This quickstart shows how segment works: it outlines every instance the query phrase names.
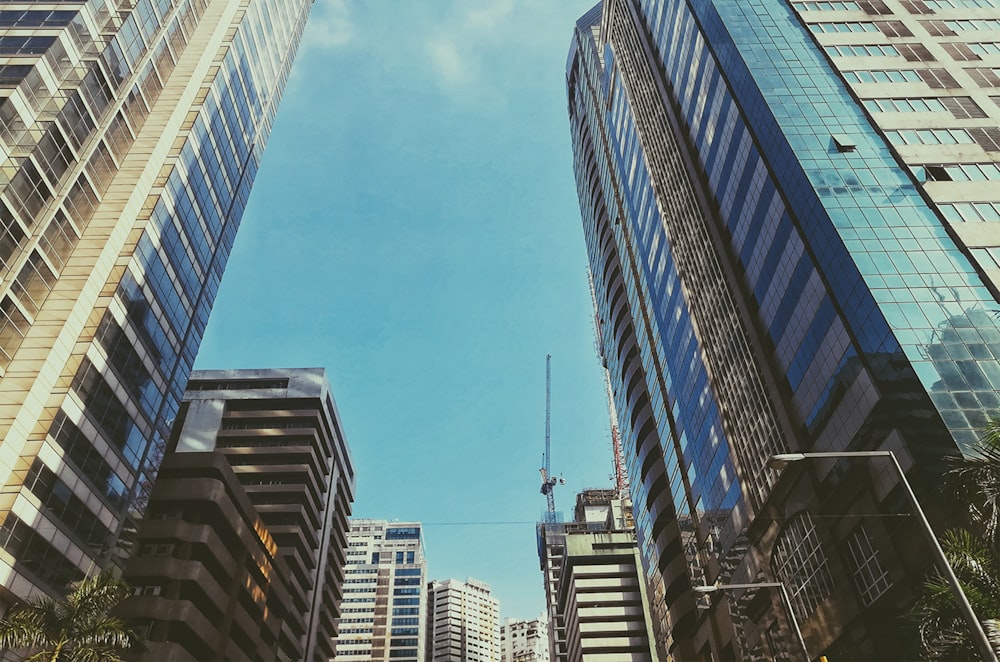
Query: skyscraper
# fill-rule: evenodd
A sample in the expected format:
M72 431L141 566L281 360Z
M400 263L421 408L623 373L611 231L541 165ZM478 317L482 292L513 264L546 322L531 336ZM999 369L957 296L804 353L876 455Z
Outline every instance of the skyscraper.
M136 589L136 597L123 610L140 624L149 624L149 659L253 659L328 660L332 658L338 603L342 597L350 513L354 490L354 468L324 369L269 369L195 371L190 379L169 440L163 475L156 483L138 537L138 548L126 567L125 577Z
M347 565L335 645L337 662L369 662L424 661L425 655L426 611L427 607L426 564L420 523L364 519L352 519L348 538Z
M501 658L499 611L499 600L492 595L489 584L468 577L464 582L452 579L432 581L428 587L427 658L429 662L500 662Z
M141 510L195 357L260 160L288 73L312 3L308 0L90 0L86 3L30 2L0 9L0 144L4 171L0 192L0 476L4 496L0 505L0 562L3 588L21 597L38 590L57 591L90 570L128 557L134 530L132 514Z
M633 529L629 504L612 490L590 489L578 493L573 523L560 523L549 519L538 525L540 566L544 574L549 625L549 658L554 662L583 662L609 659L648 662L657 659L652 619L648 607L650 603Z
M932 557L910 513L898 476L884 460L810 462L783 473L769 463L777 452L891 450L925 500L939 475L942 457L968 447L1000 403L1000 334L997 315L998 170L995 38L1000 12L992 0L745 1L607 0L579 20L567 64L569 107L579 199L596 293L603 358L610 372L628 463L639 540L662 639L658 645L681 658L751 656L787 659L788 619L778 595L762 592L701 600L689 587L708 582L780 582L788 588L811 654L884 659L913 655L898 619ZM927 502L938 525L946 520L946 504L938 498Z

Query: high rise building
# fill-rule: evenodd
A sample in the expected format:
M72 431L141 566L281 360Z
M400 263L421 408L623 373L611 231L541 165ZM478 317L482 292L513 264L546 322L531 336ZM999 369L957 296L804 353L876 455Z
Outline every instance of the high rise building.
M125 568L125 577L135 588L136 596L123 606L123 612L147 629L148 660L269 659L318 661L333 658L336 619L345 581L347 537L354 486L354 469L324 369L194 371L169 439L168 450L138 533L137 549Z
M946 503L930 497L944 456L967 449L1000 403L1000 320L997 316L1000 170L995 43L1000 9L994 0L749 0L743 1L607 0L578 21L567 66L569 110L579 197L596 296L603 358L610 373L628 465L638 536L660 636L658 647L680 659L790 659L788 615L777 593L764 591L701 598L689 588L702 583L780 582L786 587L811 655L859 659L913 659L913 641L898 619L932 560L910 511L899 477L885 459L806 461L783 473L770 460L781 452L892 450L939 526L947 520Z
M426 566L420 522L401 522L359 518L351 520L348 538L347 565L345 582L335 645L337 662L422 662L425 658L425 643L427 604Z
M544 612L538 618L529 620L508 618L501 626L500 636L501 642L501 662L549 662L548 618Z
M71 3L30 1L4 5L0 13L0 225L0 482L4 496L0 504L0 588L21 597L40 591L56 592L93 569L124 561L134 540L134 520L143 505L187 381L312 2L305 0L92 0Z
M501 658L499 611L499 601L491 593L491 585L468 577L464 582L452 579L432 581L428 587L427 661L440 662L500 662Z
M619 498L614 490L591 489L578 493L573 523L559 523L550 518L538 525L540 566L544 573L549 627L549 657L554 662L582 662L612 659L621 661L650 662L656 659L654 626L648 607L650 603L633 528L628 500Z

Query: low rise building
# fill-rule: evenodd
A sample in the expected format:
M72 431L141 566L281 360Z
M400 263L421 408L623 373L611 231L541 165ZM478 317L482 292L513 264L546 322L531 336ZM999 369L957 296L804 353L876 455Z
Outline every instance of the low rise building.
M549 662L549 649L548 618L544 613L537 618L529 620L508 618L501 626L501 662Z

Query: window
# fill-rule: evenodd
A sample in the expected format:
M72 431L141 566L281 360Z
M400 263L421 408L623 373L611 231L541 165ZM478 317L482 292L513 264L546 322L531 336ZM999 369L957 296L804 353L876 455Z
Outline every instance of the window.
M1000 165L992 163L976 163L974 164L955 164L925 165L924 168L928 181L995 181L1000 180Z
M147 585L143 586L137 586L133 588L133 596L159 596L161 593L161 586L157 585Z
M886 131L886 135L893 145L929 145L952 144L968 144L977 142L965 129L903 129Z
M923 80L920 74L915 70L861 70L857 71L846 71L842 73L848 82L865 84L870 83L895 83L914 82L918 83Z
M980 119L988 117L987 113L970 97L944 97L941 100L947 110L957 119Z
M863 603L868 606L874 603L876 599L885 593L891 585L888 577L888 573L879 560L876 547L864 525L859 525L847 539L847 546L850 565L853 571L854 581L861 595Z
M815 528L808 513L803 511L789 521L777 540L773 554L771 564L776 576L788 588L795 615L799 618L803 619L813 612L831 593L833 584L826 556L821 545Z
M996 55L1000 54L1000 43L996 42L981 42L979 43L973 43L967 44L968 48L974 53L981 56L990 55Z
M953 222L1000 222L1000 203L990 202L964 202L960 203L948 203L938 205L947 220Z
M972 20L950 20L944 21L947 28L951 29L954 33L966 31L991 30L1000 30L1000 20L992 19L974 19Z
M972 68L964 70L976 83L980 88L1000 87L1000 76L997 69L991 68Z
M829 46L824 49L829 56L834 57L884 57L899 56L900 52L893 46L887 45L841 45L837 46Z
M956 33L948 26L946 21L935 20L933 21L921 21L921 25L930 35L937 36L952 36Z
M909 37L913 36L913 32L900 21L882 21L874 23L878 28L886 37Z
M874 23L862 22L831 22L827 23L815 23L808 26L812 32L820 34L825 33L846 33L869 32L875 32L879 30Z
M1000 248L994 248L974 248L970 249L971 254L981 266L985 269L993 270L1000 269Z
M967 44L961 43L946 43L941 45L954 61L975 61L981 59L980 55L974 52Z
M928 68L917 71L918 76L932 89L958 89L960 86L954 77L945 69Z
M843 1L821 2L808 1L806 2L796 2L792 4L797 11L854 11L860 9L859 4L853 1Z
M858 3L861 9L866 13L870 15L883 15L892 13L891 9L881 0L866 0Z
M397 527L395 528L387 528L385 536L386 540L419 539L420 535L420 527Z
M987 152L996 152L1000 151L1000 128L996 127L984 127L982 128L973 128L968 130L971 137Z
M863 105L871 112L940 112L945 110L945 106L939 98L880 98L863 100Z
M934 58L928 49L922 44L912 44L897 44L898 52L908 61L934 61Z
M213 381L193 380L189 381L186 390L191 391L216 390L246 390L269 389L278 389L287 388L289 383L289 378L277 378L273 379L261 378L259 379L249 379L218 381Z
M902 0L901 5L911 14L933 14L934 10L927 3L922 0Z

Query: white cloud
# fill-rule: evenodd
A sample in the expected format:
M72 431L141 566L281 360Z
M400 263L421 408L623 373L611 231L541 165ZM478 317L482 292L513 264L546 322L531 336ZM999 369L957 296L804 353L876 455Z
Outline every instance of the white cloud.
M433 70L440 82L449 87L461 87L470 83L476 78L470 65L473 64L467 54L463 55L459 51L459 47L453 40L441 37L428 39L425 45L426 52L431 62Z
M313 7L313 12L308 23L302 46L307 49L312 48L323 50L337 49L351 44L355 37L355 26L352 19L351 8L348 0L321 0Z

